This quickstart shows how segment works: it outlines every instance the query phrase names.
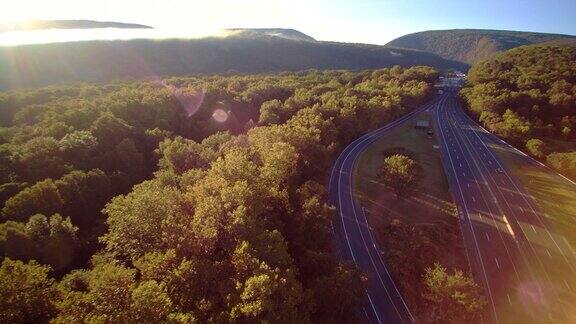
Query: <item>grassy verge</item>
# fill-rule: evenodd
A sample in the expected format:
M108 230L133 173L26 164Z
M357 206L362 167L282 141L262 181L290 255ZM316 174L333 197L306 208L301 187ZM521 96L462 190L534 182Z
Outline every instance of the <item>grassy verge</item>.
M529 194L535 198L543 213L553 226L553 231L564 237L569 243L574 250L576 250L576 186L570 183L552 171L542 167L528 164L521 157L518 152L499 146L492 147L501 159L502 158L514 176L519 179Z
M413 309L421 309L422 276L426 267L431 267L436 261L447 267L468 270L456 212L456 207L452 201L447 181L440 158L440 150L434 137L429 137L425 130L415 129L416 120L431 120L430 113L424 112L401 127L396 129L375 143L360 156L355 171L354 193L365 209L369 224L377 234L385 260L399 288ZM400 200L396 198L392 191L378 180L378 174L385 157L396 152L410 156L421 166L420 183L414 192L407 198Z

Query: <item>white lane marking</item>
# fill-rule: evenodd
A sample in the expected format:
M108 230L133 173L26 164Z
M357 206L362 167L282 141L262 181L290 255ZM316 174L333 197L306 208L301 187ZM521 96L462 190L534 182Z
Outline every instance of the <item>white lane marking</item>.
M459 181L457 175L449 150L447 150L448 156L453 173L456 177L456 183L457 183L461 199L464 205L464 209L468 218L469 225L471 229L473 238L474 239L475 247L479 257L485 284L490 299L492 311L497 324L499 322L491 290L486 272L485 266L483 260L482 255L480 251L475 233L474 227L472 223L461 186ZM437 123L440 124L440 113L436 114L437 119ZM445 134L441 131L442 138L444 143L446 143Z
M384 283L379 271L374 262L367 245L361 230L359 222L355 209L352 191L353 187L352 176L353 171L348 174L349 182L349 191L350 199L352 203L352 210L360 231L360 235L367 252L370 260L374 269L392 304L397 314L401 319L401 316L385 284ZM349 157L360 145L364 141L362 141L351 150L344 159L342 165L345 165ZM369 294L368 294L374 313L377 314L377 311L372 302ZM341 207L341 191L339 191L339 195L340 203L339 207ZM342 175L339 178L339 188L341 188L341 183ZM355 163L354 159L352 165L352 170L354 169ZM346 222L342 219L343 224ZM381 323L379 318L378 320L380 324ZM348 239L346 231L345 233ZM350 246L349 240L348 242L349 246ZM356 156L360 155L358 153ZM341 212L342 218L343 216Z
M339 207L340 214L339 212L342 221L342 225L346 239L347 244L349 248L352 258L354 263L357 264L353 249L352 249L349 237L348 236L346 227L345 222L345 218L343 214L342 207L342 199L341 190L337 190L339 191L338 197L339 203L338 209ZM340 175L338 178L338 189L342 188L341 183L342 178ZM346 161L346 157L344 161Z
M381 254L377 247L376 242L369 227L365 212L365 208L363 206L361 210L365 221L369 235L370 240L372 241L375 249L379 259L388 277L392 283L397 294L400 298L405 307L412 322L415 322L414 318L403 297L399 291L394 281L389 273L385 263L382 258ZM353 205L353 210L356 218L358 219L357 215L355 211L355 205ZM362 239L364 237L361 232ZM388 291L385 286L385 288L388 294ZM370 258L372 259L371 255L369 254ZM380 277L378 270L377 272ZM394 306L396 310L396 306L394 305ZM401 318L400 314L399 315Z
M475 198L473 195L471 198L473 202L476 202Z
M550 252L549 249L546 249L546 251L549 257L553 257L552 256Z
M522 195L521 195L523 199L530 208L532 212L537 218L548 235L567 263L572 269L576 271L576 268L574 268L574 264L568 259L564 252L560 247L546 226L545 226L543 221L539 214L536 211L533 205L534 201L531 202L530 203L523 193ZM510 176L507 172L503 172L504 174L512 184L516 190L516 192L521 192L518 186L514 180ZM495 160L500 168L503 169L503 167L499 160L495 156L491 150L487 150ZM510 147L520 153L525 154L512 146L508 144L501 139L499 140L508 147ZM476 137L480 139L479 135L475 132L473 132ZM484 148L489 149L484 142L483 142ZM571 183L576 185L576 183L570 181ZM472 120L469 116L468 119ZM492 135L491 133L487 135ZM533 201L535 199L532 197ZM558 175L562 176L561 174Z
M352 152L366 142L369 144L373 142L386 133L390 129L403 123L409 120L419 112L423 111L423 107L414 111L385 126L366 137L356 141L356 144L353 143L349 145L353 148L344 156L344 161L342 162L342 166L345 164ZM350 243L345 224L344 216L341 210L341 205L342 191L338 189L338 195L340 214L348 245L355 263L356 261ZM402 297L389 274L388 276L404 305L412 321L414 321L414 319ZM361 230L360 233L375 270L381 281L380 273L376 267L373 261L367 245L366 244ZM355 209L352 193L352 185L349 186L350 192L350 196L353 204L352 207L359 227L358 218ZM383 285L397 313L401 317L385 285ZM341 183L342 175L340 175L338 181L338 188L342 187ZM352 172L349 173L350 184L352 184ZM353 160L353 167L355 166L356 160ZM387 273L387 269L384 263L382 263ZM361 149L358 153L362 153Z
M512 302L510 297L508 293L507 296L507 298L510 305L512 305Z
M532 229L536 234L537 232L533 224L530 224Z
M370 318L367 312L365 307L363 307L363 310L366 317L367 322L371 321L370 320Z
M565 285L570 292L571 290L571 288L567 281L565 279L563 280Z
M379 128L365 134L360 137L346 147L342 151L342 152L334 163L329 182L329 187L332 188L333 186L333 179L335 175L337 169L338 163L341 159L347 156L345 153L347 149L351 147L355 147L369 139L373 138L382 134L401 124L410 119L414 116L421 112L425 108L420 108L422 109L417 109ZM435 100L422 107L429 107L437 104Z
M337 170L340 175L338 178L338 189L342 187L341 182L342 167L352 152L359 146L368 141L373 141L375 136L378 136L397 126L402 124L410 119L422 110L418 109L403 116L380 128L366 134L362 136L358 139L347 146L340 155L335 163L336 167L338 164L338 160L343 157L345 161L338 167L341 168ZM341 190L338 190L338 207L340 210L340 216L342 220L342 225L346 238L354 263L357 263L348 237L341 206L342 204ZM334 172L332 172L329 186L333 185L332 184ZM348 147L353 147L345 154ZM333 171L337 171L334 168ZM434 103L429 104L433 105Z
M378 315L378 312L377 312L372 300L372 299L369 293L366 295L368 295L369 301L371 305L371 306L373 309L377 319L378 323L382 323Z
M507 172L504 172L509 181L513 183L511 184L516 188L517 194L520 194L520 192L517 187L515 182L511 179ZM534 212L534 208L526 198L524 192L520 195L524 198L524 201L529 204L528 205ZM494 157L494 152L490 150L488 150L488 151L499 165L501 166L501 161ZM509 207L508 202L505 198L504 201L510 210L510 205ZM536 256L537 259L543 267L542 262L538 256ZM534 250L529 240L528 243L531 249ZM538 216L538 214L534 213L538 218L541 222L542 222ZM550 277L549 276L546 270L546 277ZM550 232L546 229L547 232L550 237ZM556 243L553 237L552 239L556 245ZM487 149L487 146L485 142L484 145ZM499 167L498 171L502 172L500 168ZM565 311L562 307L562 310L565 314ZM478 137L479 138L478 134L474 134ZM503 195L502 191L500 195ZM532 199L534 200L533 196Z
M494 199L494 203L495 203L498 210L502 213L502 210L497 200L496 196L492 190L487 179L482 172L480 166L477 161L473 159L473 164L477 167L480 172L480 176L481 176L491 195ZM506 215L502 214L502 217L508 231L514 238L515 234L512 228L507 219ZM464 146L469 153L472 154L472 152L466 144L464 139L468 140L471 144L472 142L466 135L461 135L463 142ZM489 170L485 165L481 165L485 168L483 169ZM484 196L482 192L480 192L483 198ZM507 254L509 249L506 248ZM492 175L489 176L493 179ZM511 264L514 266L514 263Z
M347 146L337 160L331 176L329 186L332 186L333 177L338 161L342 157L344 157L344 161L340 167L339 171L342 171L342 167L352 152L359 146L368 141L375 141L375 135L378 136L384 134L389 130L405 122L421 111L423 109L418 109L390 123L361 137ZM357 264L356 260L347 232L344 216L342 212L342 193L341 186L342 172L337 172L340 174L338 178L338 207L340 210L339 214L342 221L342 225L348 246L352 257L355 264ZM345 154L348 147L352 147L349 152ZM375 314L376 310L372 304ZM396 305L392 302L394 307L396 308ZM376 271L379 275L377 268ZM389 296L391 301L392 300L389 294Z
M467 187L470 188L470 183L469 184L468 182Z
M495 262L498 268L499 270L500 268L500 267L498 259L495 257Z
M490 241L490 238L488 233L486 232L485 234L487 241Z

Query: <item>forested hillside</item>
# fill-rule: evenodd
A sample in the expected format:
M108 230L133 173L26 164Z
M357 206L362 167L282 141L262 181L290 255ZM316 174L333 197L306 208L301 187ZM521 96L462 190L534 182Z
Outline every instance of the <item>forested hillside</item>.
M463 29L458 29L454 30L440 30L420 32L406 35L389 42L387 45L392 46L420 50L436 54L446 59L457 61L471 65L491 57L498 53L520 46L541 43L551 41L569 42L576 41L576 36L528 32L489 30Z
M576 180L576 48L559 46L527 46L511 50L492 59L474 66L470 71L468 84L461 92L463 98L467 101L471 111L485 127L512 142L535 157L544 161L567 176Z
M281 28L229 28L224 31L233 35L241 37L256 37L264 35L294 40L307 41L316 41L314 38L299 31L298 30Z
M138 81L95 85L84 84L0 93L1 118L0 139L2 218L0 229L0 252L4 259L0 268L0 296L10 296L1 299L0 322L111 322L115 323L270 322L352 322L355 308L364 296L367 279L356 267L336 261L331 244L331 225L334 209L326 202L325 179L337 152L356 136L398 117L429 97L437 72L428 67L394 68L362 72L330 71L237 76L201 76L173 78L155 82Z
M306 41L286 39L297 34L284 30L281 37L272 36L261 30L252 29L236 33L224 38L145 40L93 41L0 47L0 90L52 84L73 81L108 81L116 79L137 78L156 78L164 76L175 76L196 73L225 73L229 72L258 73L276 71L291 71L311 69L346 69L355 70L383 68L398 65L405 67L424 65L440 68L462 68L464 65L446 60L434 54L419 51L398 49L374 45Z

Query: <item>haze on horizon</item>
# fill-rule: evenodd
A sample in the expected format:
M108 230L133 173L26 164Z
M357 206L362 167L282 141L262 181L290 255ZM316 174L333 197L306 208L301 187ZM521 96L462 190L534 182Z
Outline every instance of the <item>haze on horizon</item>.
M225 0L195 1L177 0L148 1L128 0L89 0L85 1L63 0L44 1L38 0L20 0L11 2L0 14L0 22L19 21L35 19L58 20L81 19L145 24L162 30L187 31L194 35L210 34L214 31L229 28L241 28L272 27L297 29L319 40L364 43L384 44L393 39L409 33L435 29L475 28L531 31L566 34L576 34L576 21L572 16L576 9L576 0L553 0L547 1L531 0L523 1L519 0L507 1L490 0L471 3L463 1L449 0L442 1L362 0L352 2L340 0L311 0L277 1L247 0L241 2Z

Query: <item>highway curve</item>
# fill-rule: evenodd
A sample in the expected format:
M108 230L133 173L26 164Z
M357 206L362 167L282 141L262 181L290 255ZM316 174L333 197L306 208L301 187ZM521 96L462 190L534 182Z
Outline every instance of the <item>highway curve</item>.
M338 213L333 225L335 242L340 258L353 262L369 275L369 285L366 300L359 314L364 322L375 323L412 323L416 321L408 306L403 299L390 275L382 258L378 244L368 224L362 207L354 197L353 192L353 171L358 158L370 145L393 129L405 123L421 112L432 107L440 101L439 97L406 115L390 123L383 127L364 135L347 146L342 152L336 161L331 173L329 187L329 195L331 202L337 209Z

